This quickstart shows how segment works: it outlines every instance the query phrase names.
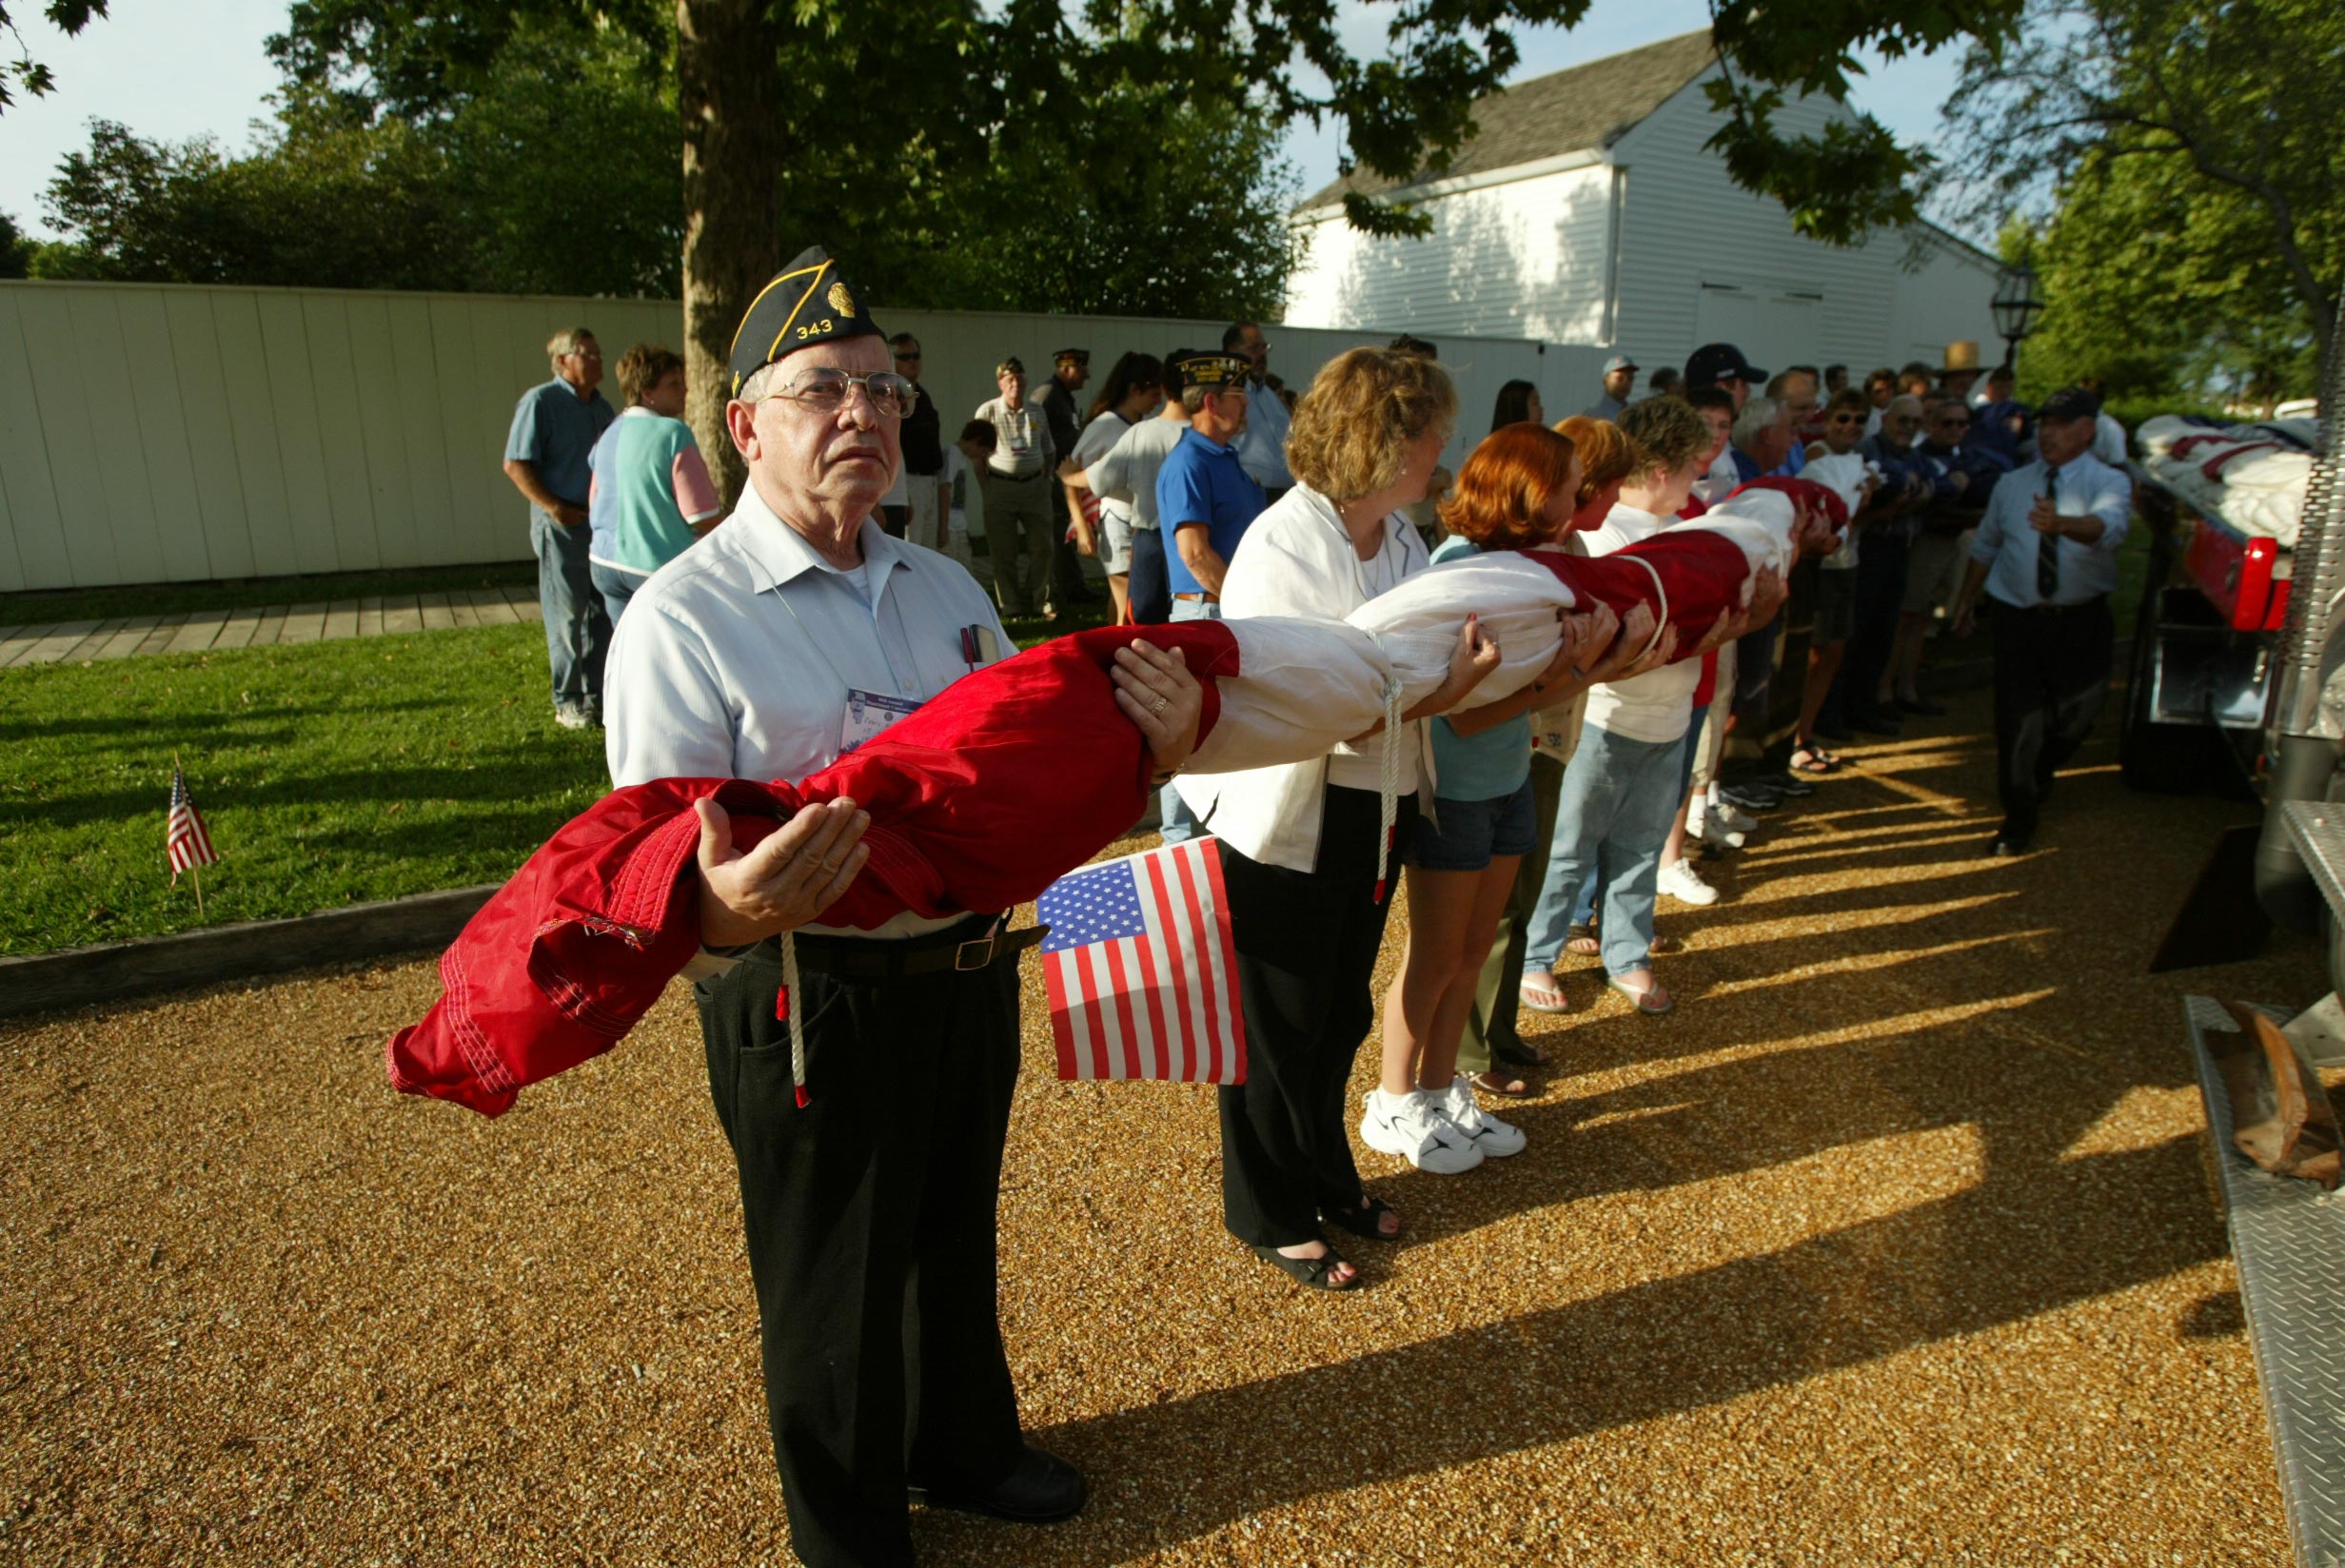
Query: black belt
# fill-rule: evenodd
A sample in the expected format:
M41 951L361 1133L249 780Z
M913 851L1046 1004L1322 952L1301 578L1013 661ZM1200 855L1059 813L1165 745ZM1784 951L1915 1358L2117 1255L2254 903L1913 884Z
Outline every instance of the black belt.
M1014 956L1043 939L1050 928L1037 926L1015 931L1002 931L1000 920L989 921L981 933L971 938L968 923L938 932L896 940L800 935L795 941L799 970L853 980L886 980L955 971L975 971Z
M2051 604L2041 603L2031 606L2013 605L1999 598L1994 601L2004 609L2019 614L2054 616L2071 615L2104 609L2108 596L2102 595L2073 604Z

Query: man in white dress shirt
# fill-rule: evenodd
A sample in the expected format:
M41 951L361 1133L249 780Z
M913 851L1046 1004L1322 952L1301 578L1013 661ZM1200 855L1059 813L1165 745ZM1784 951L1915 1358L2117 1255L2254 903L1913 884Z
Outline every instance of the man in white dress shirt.
M1232 443L1242 467L1265 491L1265 505L1276 502L1294 482L1284 453L1292 417L1282 396L1269 382L1267 339L1258 323L1233 323L1223 334L1222 350L1247 360L1252 367L1243 388L1248 394L1248 424Z
M1015 951L1038 932L1007 934L994 912L934 920L902 913L871 931L822 926L818 918L864 866L867 814L846 798L803 813L744 854L735 850L722 809L703 800L699 893L704 951L693 966L715 1107L738 1160L773 1441L797 1556L817 1568L909 1568L908 1487L930 1502L1035 1524L1080 1509L1086 1485L1071 1465L1024 1445L996 1310L995 1207L1020 1041ZM820 248L805 251L753 302L734 343L727 429L749 468L749 484L722 528L653 576L631 601L607 684L608 762L616 785L661 777L804 778L974 669L1014 651L983 589L948 557L888 537L873 517L900 462L898 423L918 391L892 371L885 339ZM1176 659L1128 649L1116 679L1161 768L1176 768L1193 743L1200 695ZM789 1014L797 1014L805 1049L802 1081L793 1069ZM780 936L787 932L798 973L785 994Z
M2087 738L2104 702L2112 666L2113 623L2107 598L2118 584L2118 556L2131 517L2129 478L2091 456L2099 403L2089 392L2074 387L2054 394L2039 410L2039 458L1998 481L1974 536L1952 626L1958 636L1968 635L1982 588L1991 606L1999 787L2004 816L1989 851L2000 857L2025 852L2057 772Z

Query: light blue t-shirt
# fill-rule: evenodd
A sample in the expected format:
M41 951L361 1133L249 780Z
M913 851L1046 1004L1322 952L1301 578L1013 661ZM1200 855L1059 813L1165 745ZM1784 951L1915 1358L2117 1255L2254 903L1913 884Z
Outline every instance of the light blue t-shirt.
M1512 795L1528 778L1532 722L1527 712L1470 736L1458 735L1446 716L1438 716L1431 722L1430 735L1437 772L1437 799L1466 802L1498 799ZM1481 553L1480 547L1463 537L1450 536L1432 552L1434 564Z
M587 502L592 478L588 458L596 442L617 415L598 389L582 402L569 383L557 377L525 392L518 402L503 456L505 460L530 462L543 485L560 500L582 506Z

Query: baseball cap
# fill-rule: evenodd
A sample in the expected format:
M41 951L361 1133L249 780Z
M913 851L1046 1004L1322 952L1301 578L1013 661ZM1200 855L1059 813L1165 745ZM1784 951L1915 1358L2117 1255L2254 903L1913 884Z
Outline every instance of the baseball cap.
M1730 343L1715 343L1700 346L1689 358L1685 368L1685 378L1689 387L1714 385L1726 381L1738 381L1750 383L1764 383L1770 373L1749 364L1739 348Z
M1607 376L1618 371L1625 370L1634 371L1641 368L1633 359L1624 355L1614 355L1605 363L1602 373Z

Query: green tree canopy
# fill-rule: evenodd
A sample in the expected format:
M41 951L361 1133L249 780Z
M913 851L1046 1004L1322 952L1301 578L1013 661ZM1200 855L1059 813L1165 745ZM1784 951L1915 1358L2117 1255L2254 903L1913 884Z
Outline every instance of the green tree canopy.
M1956 123L1954 173L1974 215L1995 220L2016 207L2036 210L2043 231L2033 256L2055 286L2044 351L2143 355L2155 345L2167 376L2221 372L2236 382L2288 381L2329 341L2345 267L2345 145L2335 129L2345 109L2345 8L2314 0L2032 0L2017 44L1973 49L1948 114Z

